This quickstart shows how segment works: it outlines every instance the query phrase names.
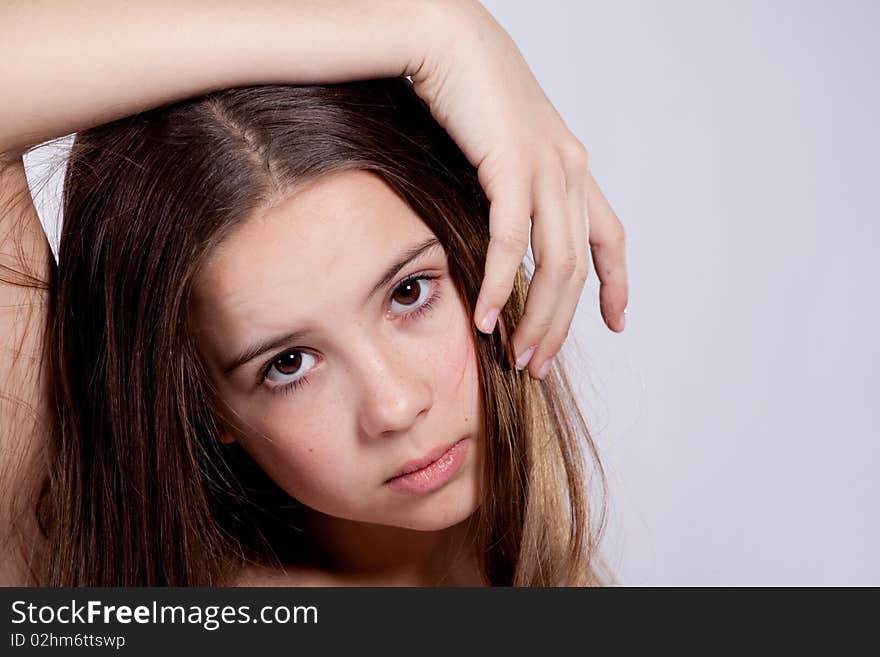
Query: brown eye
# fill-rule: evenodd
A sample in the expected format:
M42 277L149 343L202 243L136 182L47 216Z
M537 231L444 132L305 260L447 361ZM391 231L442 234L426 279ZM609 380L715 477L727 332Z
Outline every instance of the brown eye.
M302 359L300 352L289 352L282 355L272 363L278 372L289 375L295 374L301 365Z
M438 292L434 292L435 284L431 282L440 277L434 275L425 274L414 276L400 283L392 295L392 309L395 315L404 316L414 316L424 310L428 309L432 304ZM393 309L394 304L402 305L403 309Z
M300 350L291 350L277 356L269 365L264 373L264 378L277 383L287 383L292 381L293 379L278 377L287 377L296 376L297 380L310 370L311 367L303 368L303 360L310 358L316 362L315 356Z
M406 281L395 290L395 297L404 305L413 305L419 300L422 291L425 285L419 282L426 279L411 279L413 280ZM403 291L402 295L396 293Z

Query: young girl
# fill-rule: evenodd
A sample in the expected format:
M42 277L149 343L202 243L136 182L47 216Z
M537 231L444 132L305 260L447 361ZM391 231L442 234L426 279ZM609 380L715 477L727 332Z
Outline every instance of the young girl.
M24 555L32 583L56 585L576 585L602 582L596 548L601 527L604 484L596 455L559 363L534 381L518 369L513 322L527 310L522 266L494 332L475 333L469 310L479 304L481 272L489 245L490 205L473 165L438 124L410 81L397 77L344 84L243 86L215 91L80 129L68 164L58 268L51 267L45 308L38 283L15 287L32 313L17 353L31 352L50 374L32 384L38 420L29 435L50 438L40 463L49 473L40 489L37 532L20 521L20 536L32 536L33 551ZM20 392L29 380L19 358L9 370ZM42 345L33 338L35 315L47 324ZM38 264L46 251L18 254L22 263ZM11 187L20 173L6 168L2 180ZM27 510L27 495L20 495L12 510Z

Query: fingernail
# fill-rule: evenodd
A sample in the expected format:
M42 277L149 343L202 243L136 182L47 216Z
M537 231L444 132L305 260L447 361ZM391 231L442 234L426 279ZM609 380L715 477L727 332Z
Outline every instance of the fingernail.
M538 345L534 345L521 354L517 359L516 364L516 369L521 370L525 368L535 351Z
M480 325L481 329L484 333L493 333L495 324L500 312L498 308L492 308L485 316Z
M543 364L538 373L538 378L543 380L549 372L553 361L553 356Z
M626 317L628 309L624 309L623 313L621 314L619 323L620 325L620 331L623 331L625 327L626 321Z

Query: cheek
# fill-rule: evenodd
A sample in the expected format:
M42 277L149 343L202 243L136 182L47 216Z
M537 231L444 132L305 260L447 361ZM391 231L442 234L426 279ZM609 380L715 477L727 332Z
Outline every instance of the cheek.
M475 344L471 329L470 315L462 304L440 334L436 342L437 347L432 353L430 366L435 375L433 383L437 401L448 400L453 406L453 411L463 419L469 430L477 427L480 414L478 369Z
M320 408L313 408L313 418L322 418L321 422L303 420L300 411L291 411L290 417L276 409L271 419L260 424L255 432L248 437L244 446L250 455L272 480L292 496L305 504L318 508L332 506L340 501L345 491L357 477L358 469L351 460L356 456L351 449L345 449L339 438L346 435L342 423L334 423L329 419L339 416ZM348 481L349 485L339 483Z

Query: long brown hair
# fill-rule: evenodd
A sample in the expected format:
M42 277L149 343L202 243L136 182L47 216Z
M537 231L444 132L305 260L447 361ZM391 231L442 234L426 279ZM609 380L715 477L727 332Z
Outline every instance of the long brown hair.
M188 326L189 299L201 263L232 229L265 203L329 172L358 169L376 173L411 206L440 241L448 255L451 278L468 310L476 305L488 242L488 202L473 168L403 77L341 84L305 86L271 85L228 89L154 109L78 133L72 148L65 180L59 264L52 272L46 358L52 378L53 425L50 443L51 466L38 509L48 543L42 573L50 586L207 586L228 584L247 561L281 561L280 544L291 546L283 557L295 558L309 549L290 518L299 504L277 486L237 446L227 447L218 440L229 418L198 354ZM515 369L508 337L523 313L527 283L525 269L520 267L511 296L491 337L474 331L486 441L483 499L474 519L485 578L493 585L540 586L597 584L603 580L596 550L604 523L605 476L560 360L542 383Z

